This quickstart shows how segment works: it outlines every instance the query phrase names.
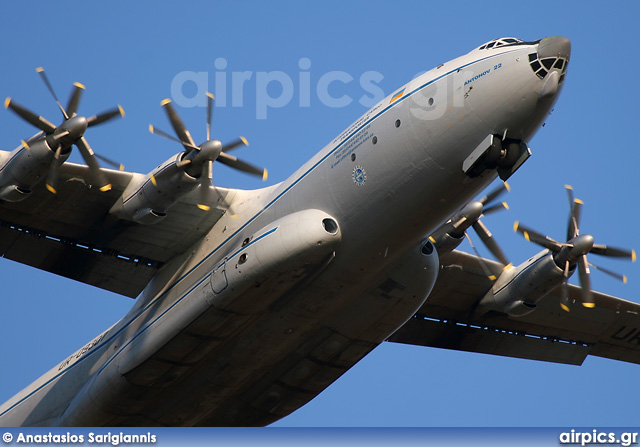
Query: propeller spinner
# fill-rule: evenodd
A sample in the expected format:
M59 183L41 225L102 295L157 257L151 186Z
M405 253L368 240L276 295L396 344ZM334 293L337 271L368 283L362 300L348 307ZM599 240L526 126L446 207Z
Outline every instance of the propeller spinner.
M122 170L123 166L108 159L94 153L83 134L87 128L104 123L118 116L124 116L124 111L120 105L101 114L92 116L88 118L76 114L82 93L85 88L82 84L76 82L66 109L59 100L43 68L40 67L36 69L61 111L64 119L60 125L56 126L43 117L32 112L14 101L10 97L6 98L4 105L23 119L42 131L49 146L54 152L55 156L47 177L46 186L50 192L55 193L59 171L61 154L68 152L73 144L78 148L85 162L89 167L94 183L102 191L107 191L112 188L95 158L99 158L105 162ZM29 148L27 143L23 142L24 147Z
M177 137L171 135L151 125L149 127L150 132L179 143L183 146L186 152L178 165L184 168L187 173L193 177L200 178L200 196L198 207L204 210L210 210L210 204L214 202L215 188L212 188L212 170L213 162L217 161L239 171L261 177L263 181L267 179L268 173L266 169L260 168L239 159L229 154L229 152L241 146L247 146L248 142L243 136L231 142L223 145L219 140L211 138L211 125L214 107L214 97L211 93L207 93L206 140L200 146L196 145L190 133L173 107L170 99L163 100L161 104L165 111Z
M578 269L581 288L581 300L584 307L591 308L595 307L590 280L590 266L626 283L627 277L589 263L586 255L590 253L605 256L630 259L632 261L636 261L636 254L634 250L611 247L595 243L593 236L586 234L580 234L579 227L583 202L573 197L573 190L570 185L566 185L570 206L570 214L567 232L567 241L563 243L555 240L523 225L518 222L514 223L514 231L523 235L526 239L551 251L556 265L564 271L563 296L560 306L565 311L570 312L567 281L573 270Z

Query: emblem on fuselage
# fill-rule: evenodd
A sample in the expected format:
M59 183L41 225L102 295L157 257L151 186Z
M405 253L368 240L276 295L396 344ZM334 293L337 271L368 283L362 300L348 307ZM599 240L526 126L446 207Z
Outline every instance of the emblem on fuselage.
M366 182L366 172L363 167L359 166L356 166L353 171L353 179L355 184L361 186Z

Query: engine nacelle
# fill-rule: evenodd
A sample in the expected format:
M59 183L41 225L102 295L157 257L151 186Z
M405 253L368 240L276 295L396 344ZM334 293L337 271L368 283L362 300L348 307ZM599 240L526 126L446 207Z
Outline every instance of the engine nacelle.
M437 251L439 256L443 256L451 252L457 248L461 244L464 239L464 234L460 237L444 232L439 232L428 239L433 243Z
M0 189L0 200L4 200L10 202L18 202L23 200L31 194L31 190L24 189L14 184L10 184Z
M122 219L129 220L145 224L151 224L159 222L166 216L167 210L184 196L199 186L198 179L188 174L184 168L177 166L183 157L183 153L179 153L159 166L150 173L136 181L132 181L120 198L111 208L110 213Z
M439 228L434 233L429 239L437 249L439 256L443 256L457 248L464 239L466 230L478 220L482 214L483 210L483 204L479 201L471 201L448 221Z
M45 177L51 168L55 155L45 138L40 138L28 144L25 143L20 147L11 152L6 162L0 169L0 199L11 202L17 202L25 199L30 194L33 187ZM70 154L69 149L66 152L62 153L59 162L64 162Z
M483 313L492 310L502 312L516 317L525 315L535 310L538 301L564 282L564 272L556 264L551 253L544 251L517 267L505 270L500 276L492 288L480 302L478 310Z

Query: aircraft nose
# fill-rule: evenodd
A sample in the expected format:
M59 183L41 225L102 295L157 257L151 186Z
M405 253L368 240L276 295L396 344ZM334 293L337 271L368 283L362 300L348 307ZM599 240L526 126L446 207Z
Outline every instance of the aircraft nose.
M538 55L541 60L547 57L555 57L562 56L568 58L570 57L571 49L571 43L568 38L561 36L555 36L551 37L548 37L541 40L538 46Z

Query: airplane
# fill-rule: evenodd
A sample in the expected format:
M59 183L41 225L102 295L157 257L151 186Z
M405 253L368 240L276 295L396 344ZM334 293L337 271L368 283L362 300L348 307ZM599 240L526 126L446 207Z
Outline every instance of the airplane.
M161 102L176 137L151 125L150 131L180 143L183 150L146 174L122 171L117 164L94 153L84 135L87 129L123 115L121 106L91 117L77 114L84 86L76 84L66 107L61 104L43 69L37 70L64 116L57 126L8 97L4 106L40 130L12 152L0 151L0 252L5 258L136 299L130 312L0 407L0 426L265 426L304 406L382 342L404 343L579 365L589 354L640 364L640 305L591 290L589 253L635 260L635 251L602 245L580 230L581 203L568 188L570 216L566 242L555 241L520 223L514 229L546 250L513 267L480 219L501 206L494 204L507 187L496 188L480 199L474 199L498 178L506 182L532 155L528 143L547 118L563 89L572 46L567 37L555 36L529 42L510 37L496 39L416 77L374 106L282 183L252 191L218 187L211 182L214 162L266 179L267 171L229 154L247 144L243 137L224 145L210 133L214 98L208 95L206 140L198 145L169 100ZM498 261L456 250L472 227ZM67 161L75 146L86 165ZM566 282L578 270L581 287ZM100 168L99 159L115 168Z

